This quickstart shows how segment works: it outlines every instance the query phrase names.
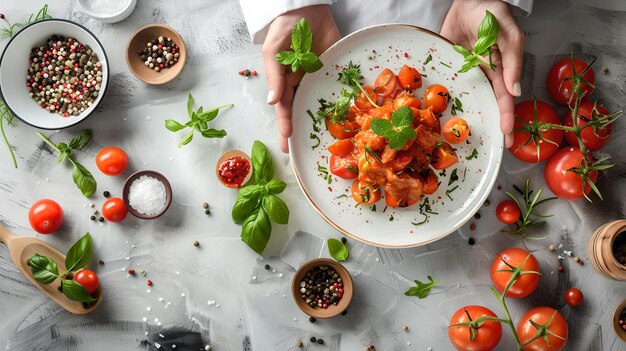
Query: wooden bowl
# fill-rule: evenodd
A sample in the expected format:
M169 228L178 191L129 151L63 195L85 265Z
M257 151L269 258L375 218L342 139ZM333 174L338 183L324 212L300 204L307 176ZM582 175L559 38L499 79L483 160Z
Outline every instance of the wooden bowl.
M616 220L603 225L594 231L589 241L588 248L589 261L597 272L611 279L622 281L626 281L626 266L620 263L615 256L613 249L613 243L619 235L626 235L621 233L626 232L626 220Z
M172 191L171 186L169 182L165 176L160 173L154 171L148 170L134 172L125 182L123 188L122 196L125 204L129 213L138 218L143 219L152 219L157 218L164 214L168 209L171 203L172 197ZM153 215L149 215L141 213L136 210L130 206L129 200L129 196L130 188L133 182L140 177L145 175L152 177L162 182L165 188L166 196L166 202L165 206L162 211L158 213Z
M618 323L621 311L625 309L626 309L626 300L623 300L616 308L615 310L614 310L612 323L615 331L618 336L622 341L626 342L626 331L622 329L622 328Z
M350 303L353 295L353 282L350 274L344 266L334 260L325 258L319 258L306 262L296 273L292 282L292 295L297 306L306 314L315 318L323 319L335 317L345 311ZM333 268L339 275L342 279L344 292L342 297L337 305L331 305L326 309L310 307L302 298L300 291L300 283L309 271L315 267L321 265L327 265Z
M216 164L216 175L221 184L229 188L239 188L232 185L228 183L223 182L219 173L219 168L221 164L230 158L235 157L241 157L247 160L250 165L250 169L246 177L240 186L242 187L249 181L253 173L253 167L251 158L245 153L239 150L232 149L234 150L229 150L223 153L218 160Z
M162 24L152 24L141 27L131 38L128 43L126 51L126 62L131 72L139 79L148 84L157 85L168 83L177 77L183 69L186 61L186 48L183 39L174 29ZM164 69L158 72L146 66L138 53L145 47L147 43L159 37L160 36L173 39L171 40L180 47L178 62L170 68Z

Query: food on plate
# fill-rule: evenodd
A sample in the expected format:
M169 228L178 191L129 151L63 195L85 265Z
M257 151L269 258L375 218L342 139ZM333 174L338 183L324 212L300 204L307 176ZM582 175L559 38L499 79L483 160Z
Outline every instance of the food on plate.
M515 157L524 162L535 163L545 160L558 151L560 145L563 137L563 130L557 129L541 130L539 123L543 122L560 125L560 120L555 110L546 102L539 100L528 100L518 103L515 107L514 141L509 150Z
M126 216L128 212L126 206L124 202L121 198L110 198L103 203L102 208L102 214L105 219L110 222L119 222L123 220Z
M51 234L59 229L63 221L64 216L62 208L56 201L49 199L41 199L34 203L29 210L28 218L32 228L37 232L41 234Z
M59 35L52 35L43 46L35 47L31 50L26 78L26 85L30 96L38 105L52 113L56 113L64 117L77 116L89 108L98 97L102 81L102 65L97 55L89 46L78 42L76 38Z
M218 174L220 182L225 186L231 188L239 188L245 184L249 177L252 170L250 161L245 156L232 156L221 162L218 167Z
M506 296L516 298L522 298L527 296L534 292L539 283L540 277L540 271L538 262L532 253L520 248L510 248L502 251L495 257L492 263L490 271L491 279L495 287L498 291L503 292L514 274L519 276L513 285L507 291ZM516 273L517 268L520 272Z
M516 223L519 218L521 214L520 208L518 206L514 201L508 200L504 200L497 205L496 211L496 215L501 222L505 224L511 224Z
M325 265L319 265L309 270L299 284L300 297L310 306L314 308L328 309L331 306L336 306L341 299L344 293L344 287L342 278L331 266Z
M577 58L566 58L555 63L550 70L547 77L547 90L553 101L560 105L567 106L573 103L576 99L576 93L575 91L576 81L580 81L580 88L582 92L582 100L586 100L590 96L594 89L595 77L595 73L591 67L593 61L589 64Z
M147 43L145 47L138 54L146 66L154 71L159 72L164 69L167 69L175 65L178 61L180 54L180 48L171 38L167 38L160 36Z
M463 307L456 311L451 318L448 330L448 335L451 342L456 349L460 351L490 351L494 349L500 341L502 334L502 327L500 322L487 320L482 323L477 323L481 317L488 317L497 318L496 314L486 307L473 305ZM458 324L471 323L468 325L460 325Z
M116 147L105 147L98 152L96 156L96 164L100 171L105 174L111 176L115 176L121 174L125 170L128 165L128 157L126 153L123 149Z
M453 117L447 121L444 125L442 134L448 143L453 144L459 144L465 141L470 134L470 130L467 122L462 118L457 117Z
M574 288L569 288L564 294L564 299L565 301L569 306L576 307L580 306L583 302L583 298L584 298L583 294L580 289Z
M167 191L165 186L162 181L154 177L147 175L142 175L131 183L128 193L128 198L129 206L141 214L149 216L157 215L163 211L167 205Z
M585 173L583 168L586 164L582 153L578 147L565 147L553 155L546 164L544 172L544 176L546 183L552 192L557 196L564 199L575 200L585 197L591 190L591 185L597 180L598 172L594 170ZM589 154L589 158L593 163L593 158Z
M433 84L428 87L424 93L424 107L427 109L432 108L433 113L437 114L441 114L446 110L450 97L447 88L442 85L438 84Z
M563 316L554 308L541 306L542 307L536 307L526 312L519 320L516 330L520 343L524 344L529 343L522 349L526 351L542 351L546 350L555 351L560 351L565 347L568 337L568 329L567 322ZM536 337L539 332L540 337ZM540 326L540 330L536 327ZM546 326L542 329L541 326Z
M82 269L73 274L73 280L84 288L86 292L91 295L98 290L99 284L99 279L97 275L92 271L88 269Z
M600 128L591 126L586 127L593 118L603 117L609 115L609 111L601 105L587 101L583 101L579 104L578 111L577 126L582 129L580 133L584 146L590 151L595 151L604 147L610 139L612 132L613 124L609 123ZM570 145L578 147L579 143L577 137L573 132L567 131L564 135L566 140ZM573 121L571 111L568 111L563 118L565 127L573 127Z

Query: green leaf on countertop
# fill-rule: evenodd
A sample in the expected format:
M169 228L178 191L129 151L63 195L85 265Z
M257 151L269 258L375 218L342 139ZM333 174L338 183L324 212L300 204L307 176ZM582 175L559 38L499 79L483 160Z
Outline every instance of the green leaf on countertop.
M40 255L36 253L32 257L28 259L27 264L30 266L34 279L43 284L49 284L56 280L59 276L57 264L53 260L48 257Z
M405 293L406 296L415 296L421 299L425 298L429 294L430 290L440 282L439 280L435 281L430 275L426 277L430 282L424 283L418 280L415 280L416 286L408 289Z
M261 255L270 239L271 233L271 225L269 216L262 207L258 207L243 221L242 228L241 237L244 242L257 253Z
M78 135L71 139L69 143L68 147L75 150L80 150L88 143L89 143L92 138L92 132L90 129L86 129L81 131Z
M269 216L271 220L279 224L287 224L289 219L289 215L290 213L288 208L284 201L272 194L267 194L269 195L264 196L262 202L262 207Z
M327 243L330 255L334 259L341 262L347 260L349 256L349 251L346 245L336 239L332 238L328 239Z
M259 184L262 182L269 182L273 178L274 174L274 167L272 158L270 153L266 146L262 142L255 140L253 144L251 155L255 183Z
M274 194L279 194L283 192L287 185L284 181L276 179L272 179L271 181L266 184L267 190L268 188L269 193Z
M92 254L92 240L91 236L88 231L84 236L79 239L67 252L65 262L65 266L68 272L72 272L85 267L89 264Z
M85 303L89 303L97 300L91 297L83 287L74 280L66 279L62 279L62 289L64 294L68 299Z
M72 175L73 180L76 185L80 190L85 197L89 197L95 192L97 188L97 184L95 179L91 173L83 166L77 162L72 159L68 157L74 166L74 169Z

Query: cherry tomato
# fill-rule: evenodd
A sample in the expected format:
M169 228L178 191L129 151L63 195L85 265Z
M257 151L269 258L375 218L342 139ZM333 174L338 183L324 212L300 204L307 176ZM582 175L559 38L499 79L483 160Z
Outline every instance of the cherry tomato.
M353 140L349 139L343 139L332 144L328 147L328 151L333 155L341 157L346 157L353 154L355 148L355 144Z
M413 67L409 66L405 64L401 69L398 74L398 80L402 88L408 90L414 90L420 88L422 85L422 77L418 70Z
M121 173L125 170L128 164L128 157L125 151L119 148L115 147L105 147L97 153L96 158L96 164L100 171L105 174L111 176L119 175Z
M432 111L436 114L441 114L446 110L449 100L449 94L447 88L439 84L434 84L429 86L426 90L424 94L424 104L425 108L432 107Z
M547 78L547 89L554 102L561 105L567 106L576 99L572 80L565 80L568 78L572 78L573 74L572 63L571 58L566 58L555 63L549 72ZM595 72L590 68L583 76L584 80L592 84L582 83L581 86L583 96L583 100L587 99L594 89L592 85L595 83ZM574 69L578 75L583 72L587 65L587 63L578 59L574 59Z
M375 92L373 87L369 86L362 86L365 93L365 95L363 91L360 91L354 101L356 107L360 110L366 110L370 109L374 107L369 100L376 102L377 96Z
M599 128L594 131L593 127L587 127L581 130L581 136L584 146L590 151L595 151L600 149L605 146L608 142L612 133L613 124L609 124L607 127L600 129ZM577 126L581 128L587 125L592 118L592 114L596 116L604 115L608 115L609 111L602 106L588 101L584 101L580 103L578 111ZM578 140L573 132L565 132L565 139L570 145L578 147L579 145ZM570 127L574 126L570 110L564 117L564 125Z
M73 274L73 280L83 287L86 291L90 295L97 291L99 284L99 280L97 275L92 271L88 269L82 269Z
M433 152L432 158L433 158L432 164L434 168L438 170L445 169L455 164L458 160L456 153L449 143L443 142L436 147Z
M505 272L505 270L512 270L505 262L514 267L523 266L520 268L524 271L534 271L539 272L539 265L535 257L526 250L518 248L510 248L502 251L495 257L492 263L490 273L492 282L497 290L501 292L505 289L512 275L510 272ZM506 296L517 298L525 297L531 294L538 286L540 278L540 274L522 274L507 292Z
M426 174L424 175L420 175L423 182L422 192L428 195L432 194L436 192L438 188L438 179L433 170L431 169L426 169Z
M505 200L499 203L496 209L496 214L498 218L502 223L507 224L513 224L520 218L521 212L518 206L514 201L509 200Z
M377 202L381 199L381 190L377 184L371 184L367 182L362 182L355 179L351 187L351 194L353 198L358 204L366 206L372 205Z
M126 216L128 212L126 206L124 202L121 198L110 198L103 203L102 208L102 214L105 219L110 222L119 222L123 220Z
M580 289L574 288L569 288L564 294L564 299L565 301L569 306L576 307L580 306L583 302L583 294Z
M359 130L359 127L357 123L347 120L344 121L343 124L339 123L332 123L328 117L326 120L326 125L327 129L332 136L338 139L346 139L351 138L357 134Z
M547 185L554 194L561 198L571 200L575 200L583 198L583 180L581 176L570 169L580 168L584 161L582 153L578 147L565 147L557 152L547 161L544 172L544 177ZM598 175L596 171L591 171L588 176L591 181L595 183ZM588 194L591 190L590 184L585 184L585 194ZM591 163L594 159L589 155Z
M537 144L532 139L532 135L519 129L525 128L519 120L527 124L532 128L538 122L544 122L556 124L560 124L560 120L555 110L547 103L543 101L537 100L537 109L535 113L534 100L528 100L518 103L515 107L514 141L509 150L515 157L522 161L532 163L538 163L548 158L557 151L562 140L563 134L562 130L554 129L546 131L537 131L543 138L552 142L547 142L537 137L539 144L539 149L537 149Z
M457 117L453 117L447 121L444 125L442 134L446 140L451 144L458 144L464 142L467 138L470 132L469 126L465 120L461 118Z
M29 211L28 218L32 228L37 232L41 234L50 234L58 230L62 223L64 216L62 208L56 201L49 199L41 199L32 205Z
M536 307L526 312L520 319L516 329L517 334L521 343L524 344L537 335L537 328L531 324L530 320L539 325L544 325L554 316L547 329L552 333L560 337L556 337L547 333L547 342L543 337L539 337L523 348L524 351L559 351L563 349L567 342L568 336L568 329L567 322L561 314L553 308L544 306L540 307Z
M384 69L379 75L375 81L374 86L374 91L378 96L383 97L387 97L392 95L396 91L397 83L397 79L395 74L389 69Z
M502 331L502 327L500 323L493 321L485 321L476 331L474 339L470 341L470 331L468 326L452 326L452 325L469 322L470 320L474 321L483 316L493 317L497 318L496 314L488 308L481 306L465 306L456 311L450 319L450 326L448 330L449 339L455 348L460 351L489 351L495 348L501 339Z
M335 175L341 178L346 179L355 179L358 174L358 162L356 158L352 156L342 157L332 155L330 159L330 172Z

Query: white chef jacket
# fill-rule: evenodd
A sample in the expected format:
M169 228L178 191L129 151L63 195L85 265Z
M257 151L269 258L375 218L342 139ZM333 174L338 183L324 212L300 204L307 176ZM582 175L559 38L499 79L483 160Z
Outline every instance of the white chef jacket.
M435 32L439 32L446 14L453 0L239 0L253 43L259 44L264 41L269 26L274 19L285 12L308 6L321 4L334 5L330 8L341 34L346 35L364 27L384 23L408 23L417 25ZM526 16L532 11L533 0L503 0L512 5L512 10L515 15Z

